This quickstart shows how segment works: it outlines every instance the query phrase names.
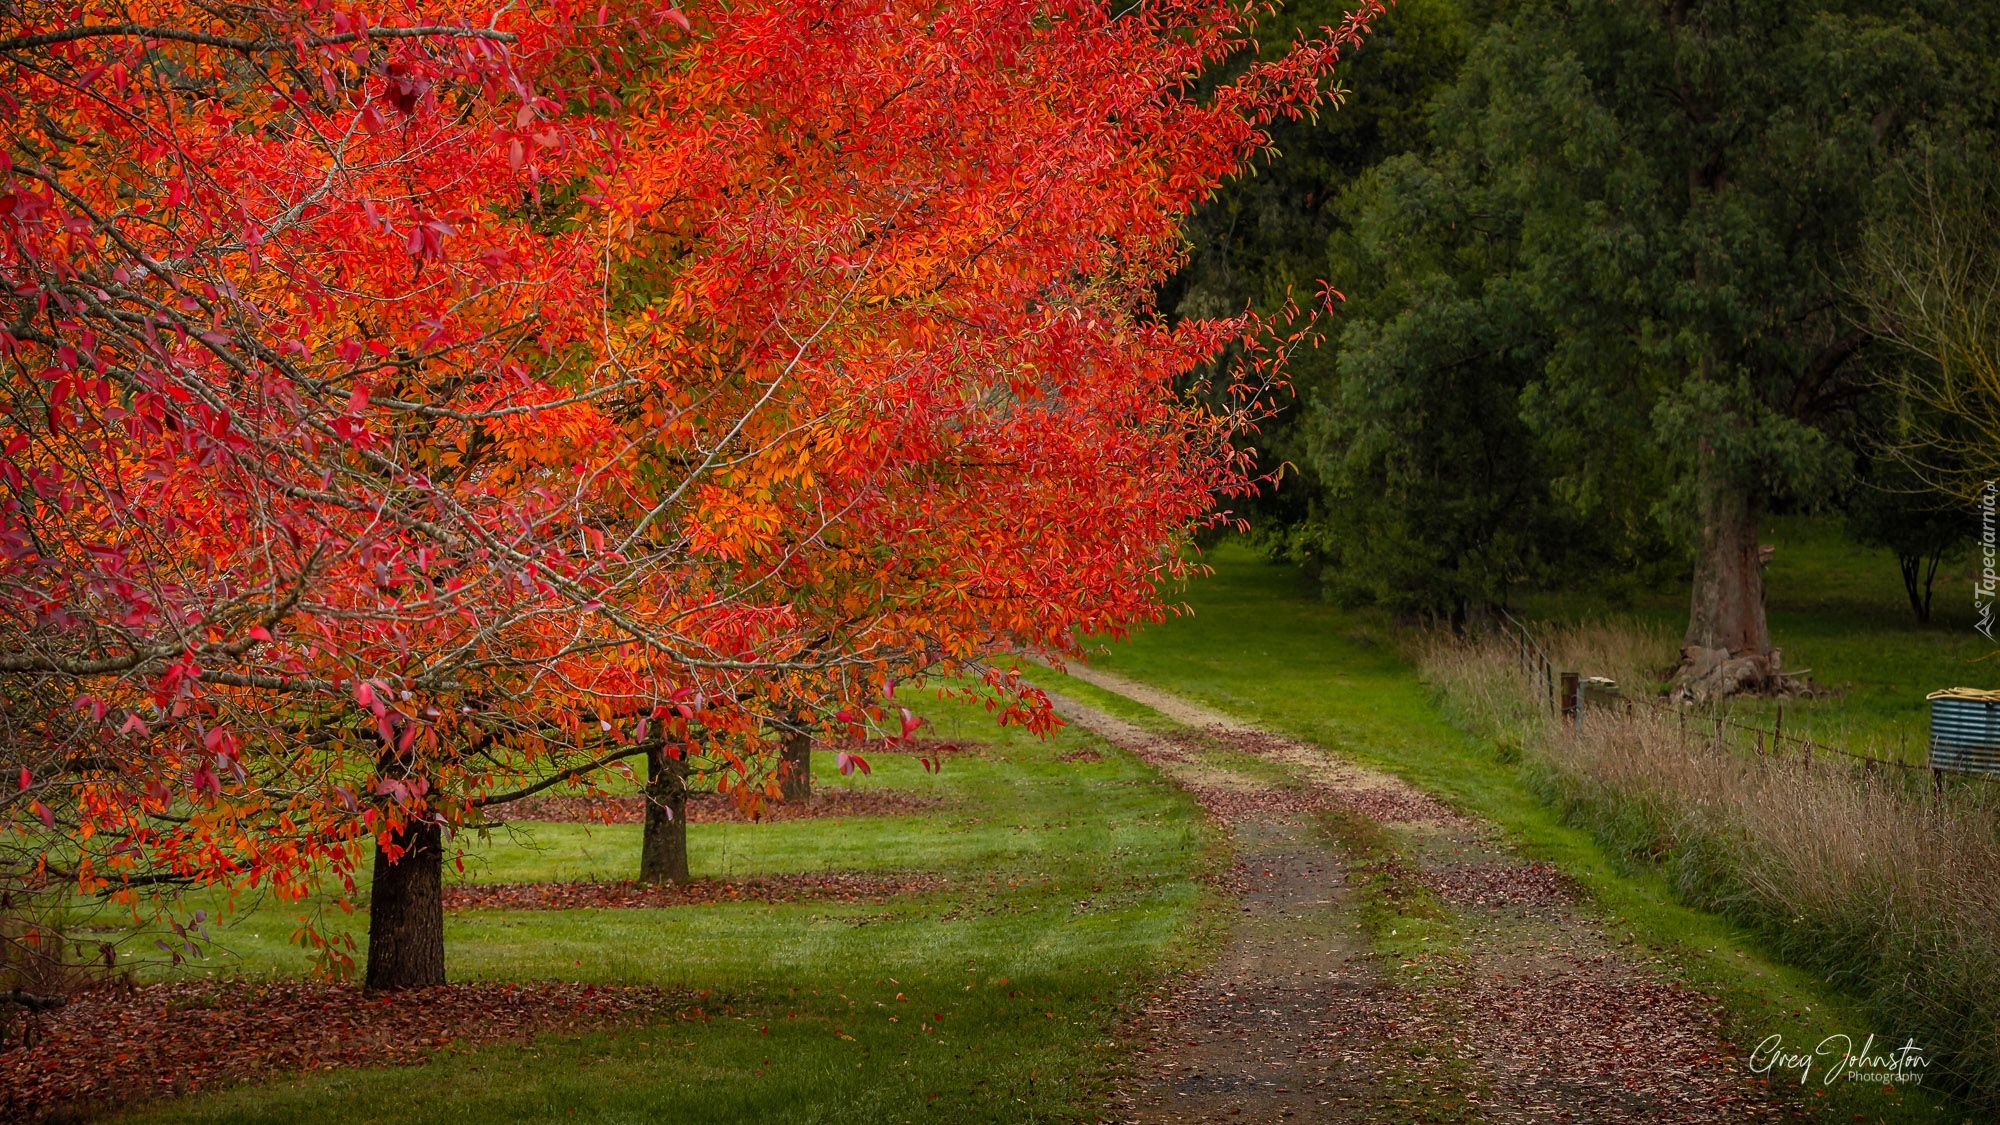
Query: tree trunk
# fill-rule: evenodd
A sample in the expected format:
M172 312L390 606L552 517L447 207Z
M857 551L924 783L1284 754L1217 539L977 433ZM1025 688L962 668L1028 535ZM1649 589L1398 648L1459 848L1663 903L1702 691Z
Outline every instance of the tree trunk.
M1690 621L1684 644L1690 647L1724 650L1732 656L1770 653L1771 647L1765 613L1758 529L1760 512L1744 490L1729 483L1709 479L1703 482L1701 545L1696 564Z
M664 750L654 750L648 753L649 776L647 785L640 876L642 882L683 884L690 881L687 852L685 763L670 757Z
M365 987L370 991L436 986L445 983L443 928L441 829L434 823L407 823L391 840L401 853L393 862L387 850L377 843L371 892L369 940Z
M1769 553L1758 544L1760 506L1751 492L1729 479L1704 442L1699 468L1701 539L1695 567L1690 618L1683 649L1684 662L1677 678L1676 696L1701 702L1747 690L1769 690L1783 686L1779 654L1771 645L1764 604L1763 567Z
M1941 563L1942 552L1929 554L1898 554L1898 562L1905 586L1908 599L1917 623L1929 624L1934 577Z
M780 777L781 795L784 802L805 804L810 801L812 789L810 753L812 742L810 731L804 727L803 715L794 718L799 724L799 729L785 738L782 745Z

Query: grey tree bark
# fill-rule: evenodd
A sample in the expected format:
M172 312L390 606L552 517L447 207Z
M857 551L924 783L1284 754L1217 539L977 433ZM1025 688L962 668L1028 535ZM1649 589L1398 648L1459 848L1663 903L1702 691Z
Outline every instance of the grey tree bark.
M785 738L782 743L780 781L782 799L788 803L809 803L812 790L810 753L812 740L809 730L805 729L803 717L794 717L800 728Z
M1772 646L1766 615L1763 570L1771 551L1758 543L1762 507L1752 493L1727 475L1705 442L1700 454L1697 484L1700 491L1700 540L1696 559L1689 622L1683 645L1683 664L1676 678L1675 696L1682 699L1704 701L1746 691L1782 690L1788 685L1781 668L1781 653Z
M683 884L691 881L687 853L686 808L686 765L659 748L647 754L649 776L646 788L640 878L643 882Z
M438 824L414 822L391 837L401 854L392 862L388 851L378 842L375 854L370 902L369 945L364 985L369 992L435 986L445 984L442 887L442 835Z

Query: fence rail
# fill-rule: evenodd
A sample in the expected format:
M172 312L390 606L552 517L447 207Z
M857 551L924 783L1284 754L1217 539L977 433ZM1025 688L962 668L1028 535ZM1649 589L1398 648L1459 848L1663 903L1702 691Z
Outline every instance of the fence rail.
M1730 733L1742 735L1759 756L1782 753L1789 747L1800 752L1805 770L1811 770L1815 752L1858 764L1871 776L1877 769L1895 769L1917 777L1928 772L1935 787L1942 789L1945 773L2000 783L2000 775L1950 770L1941 767L1855 752L1809 735L1800 736L1784 732L1784 706L1779 704L1771 727L1743 723L1724 716L1719 708L1713 706L1705 716L1659 698L1628 693L1610 679L1559 669L1532 632L1509 612L1499 610L1499 630L1514 647L1522 670L1531 677L1544 710L1571 725L1579 724L1590 709L1623 708L1628 714L1641 707L1656 715L1672 714L1684 732L1692 725L1711 729L1713 743L1724 746Z
M1558 683L1554 663L1530 631L1504 608L1499 610L1500 628L1515 644L1520 665L1524 672L1534 678L1540 686L1538 695L1544 709L1554 713L1560 706L1557 689Z

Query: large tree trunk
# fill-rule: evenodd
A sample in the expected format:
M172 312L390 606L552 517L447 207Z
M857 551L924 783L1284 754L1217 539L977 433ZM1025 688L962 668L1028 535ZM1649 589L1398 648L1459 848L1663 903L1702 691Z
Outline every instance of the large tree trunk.
M804 718L795 716L800 728L782 740L780 782L782 799L788 803L809 803L812 790L810 753L812 743L811 732L804 727Z
M684 884L690 881L687 852L685 764L671 757L662 750L653 750L648 755L649 775L646 794L640 877L643 882Z
M1701 702L1745 691L1781 690L1786 684L1780 668L1780 654L1771 644L1764 603L1763 568L1769 553L1757 543L1761 510L1756 497L1725 474L1704 441L1699 468L1701 538L1695 568L1690 617L1683 648L1684 661L1676 680L1676 697Z
M1769 653L1771 648L1764 605L1758 507L1745 491L1706 472L1702 481L1701 542L1695 570L1690 621L1684 642L1685 646L1722 650L1733 656Z
M433 823L410 823L391 838L401 854L392 862L388 850L377 843L371 892L369 942L365 987L371 991L435 986L445 984L442 887L442 840L440 827Z

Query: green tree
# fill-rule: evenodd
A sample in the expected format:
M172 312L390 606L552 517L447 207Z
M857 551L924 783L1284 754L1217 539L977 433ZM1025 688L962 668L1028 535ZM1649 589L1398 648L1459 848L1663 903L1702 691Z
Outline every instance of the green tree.
M1980 5L1943 3L1886 12L1873 5L1811 0L1628 3L1610 0L1534 0L1510 6L1476 41L1456 82L1434 102L1428 151L1389 159L1358 228L1390 231L1372 255L1440 263L1433 277L1346 331L1342 374L1399 370L1402 383L1438 378L1439 364L1476 353L1482 333L1510 360L1534 366L1518 383L1518 415L1552 472L1548 492L1597 528L1630 531L1656 517L1692 547L1694 570L1683 684L1695 696L1776 683L1782 676L1764 617L1758 527L1771 506L1841 485L1849 462L1834 434L1851 421L1871 389L1857 360L1872 338L1838 281L1861 241L1877 178L1902 149L1909 125L1989 98L1978 44L1991 43L1992 18ZM1511 379L1492 359L1461 366L1467 380ZM1355 422L1333 419L1327 433L1354 431ZM1352 394L1324 406L1352 408Z
M1975 526L1963 503L1935 491L1904 462L1890 455L1874 460L1846 502L1846 525L1850 535L1861 543L1890 550L1896 559L1913 615L1920 624L1930 622L1933 581L1942 562L1964 550Z
M1329 359L1330 376L1311 385L1310 410L1301 428L1322 488L1310 518L1292 529L1288 544L1295 558L1322 568L1329 590L1343 600L1372 600L1394 609L1462 618L1486 605L1503 604L1511 587L1549 581L1585 565L1605 563L1621 538L1596 523L1589 508L1558 488L1562 467L1524 418L1523 397L1547 364L1553 334L1529 292L1504 280L1521 267L1520 209L1511 197L1477 182L1477 170L1455 166L1456 152L1395 154L1356 180L1340 202L1349 224L1328 242L1329 269L1350 287L1350 316Z
M1158 307L1177 317L1209 316L1253 306L1266 313L1277 311L1290 295L1303 299L1315 295L1322 279L1345 288L1345 279L1330 269L1328 244L1349 225L1341 198L1355 179L1387 157L1423 143L1426 105L1456 76L1474 31L1461 0L1401 0L1337 72L1344 99L1339 110L1273 126L1273 152L1250 173L1226 184L1189 225L1190 260L1162 289ZM1294 396L1245 443L1256 446L1264 470L1284 473L1283 482L1250 501L1246 508L1261 529L1277 533L1306 520L1322 488L1303 426L1315 391L1332 376L1328 352L1305 354L1293 369ZM1296 36L1337 23L1351 5L1332 0L1307 0L1282 7L1257 32L1265 58L1277 57Z

